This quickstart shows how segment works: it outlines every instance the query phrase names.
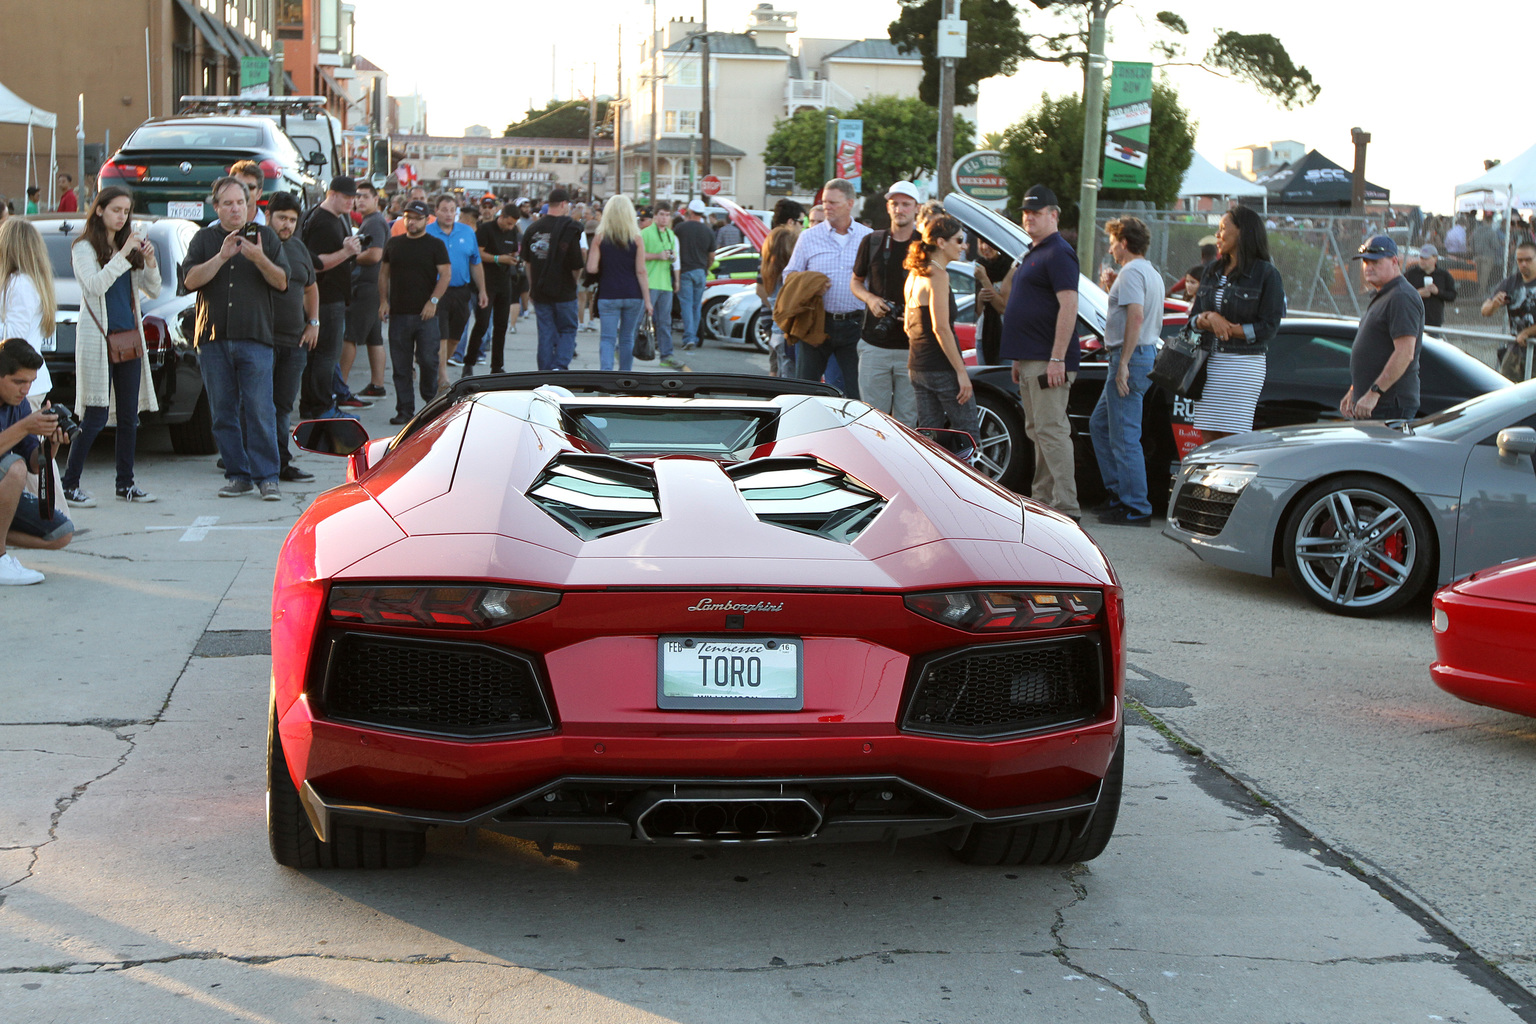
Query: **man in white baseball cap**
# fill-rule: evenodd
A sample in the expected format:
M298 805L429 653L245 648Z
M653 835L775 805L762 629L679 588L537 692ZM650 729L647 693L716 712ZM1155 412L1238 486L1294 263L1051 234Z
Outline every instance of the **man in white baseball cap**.
M860 242L850 282L850 290L866 307L858 344L860 397L866 402L911 426L917 423L916 401L908 373L908 341L902 322L906 273L902 265L915 232L915 216L922 200L918 189L911 181L899 180L887 188L886 199L891 228L871 233Z

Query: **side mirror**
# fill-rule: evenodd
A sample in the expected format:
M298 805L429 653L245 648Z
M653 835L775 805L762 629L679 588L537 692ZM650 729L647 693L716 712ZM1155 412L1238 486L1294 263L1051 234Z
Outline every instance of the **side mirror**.
M344 418L301 421L293 430L292 435L296 444L303 450L323 455L349 456L363 447L369 439L365 428L355 420Z
M970 466L975 455L975 441L968 432L953 429L920 427L915 429L917 433L940 447L960 462Z
M329 161L318 151L312 151L305 162L307 166L311 166L317 169L324 169Z
M1505 458L1513 458L1519 455L1536 455L1536 428L1524 427L1512 427L1500 430L1496 438L1499 455Z

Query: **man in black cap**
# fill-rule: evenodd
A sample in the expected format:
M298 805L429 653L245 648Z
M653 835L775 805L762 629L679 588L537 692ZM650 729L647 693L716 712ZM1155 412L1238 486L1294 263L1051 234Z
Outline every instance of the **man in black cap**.
M353 234L350 214L357 188L353 178L344 175L332 178L325 199L308 214L301 231L301 240L312 255L319 289L319 330L316 345L310 352L300 393L300 419L313 419L335 414L334 377L345 334L347 305L351 297L352 262L363 249L362 240Z
M1359 322L1351 351L1350 365L1351 387L1338 406L1345 417L1361 419L1411 419L1417 414L1420 398L1419 367L1425 315L1423 299L1402 275L1399 250L1393 238L1379 234L1360 246L1354 258L1362 261L1362 273L1368 287L1374 289L1369 306Z
M403 212L404 233L391 238L385 247L380 270L380 319L387 322L397 414L390 422L393 426L408 423L414 413L411 369L417 368L422 399L429 402L436 393L439 375L440 337L438 306L450 283L452 270L448 249L441 239L425 233L431 209L424 200L412 200Z
M1079 351L1076 328L1080 271L1076 253L1059 233L1059 205L1051 188L1036 184L1029 189L1023 200L1022 224L1033 244L1011 274L1002 328L1000 357L1012 362L1012 379L1019 385L1026 431L1035 448L1035 469L1030 495L1075 519L1080 516L1075 479L1075 458L1067 412L1068 395L1078 367Z

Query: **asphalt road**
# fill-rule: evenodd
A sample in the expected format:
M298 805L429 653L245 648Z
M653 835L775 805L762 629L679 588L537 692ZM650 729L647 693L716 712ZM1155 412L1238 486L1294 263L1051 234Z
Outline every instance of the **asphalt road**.
M294 872L275 866L265 848L262 787L269 584L280 542L300 508L344 475L341 461L305 455L316 485L286 485L283 503L217 499L214 459L173 457L163 430L141 433L140 482L162 501L78 511L85 534L62 553L22 553L49 581L0 595L11 640L0 682L0 1021L676 1021L906 1021L1281 1022L1536 1021L1536 975L1530 948L1535 722L1458 703L1430 685L1427 610L1367 623L1315 612L1284 584L1212 570L1151 530L1096 529L1130 596L1131 695L1201 755L1192 755L1132 714L1125 803L1108 853L1072 869L975 869L955 863L937 839L885 848L805 845L746 851L559 847L547 858L530 845L496 836L434 832L422 868L390 873ZM767 357L713 346L685 356L692 370L764 370ZM86 470L86 488L110 493L110 449L102 443ZM531 365L531 324L513 340L513 369ZM361 414L371 432L387 433L388 399ZM581 334L578 366L596 366L597 335Z

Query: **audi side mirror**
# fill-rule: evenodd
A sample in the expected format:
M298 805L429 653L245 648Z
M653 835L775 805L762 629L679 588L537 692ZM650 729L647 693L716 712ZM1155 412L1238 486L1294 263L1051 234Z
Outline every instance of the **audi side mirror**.
M957 460L967 465L971 465L975 455L975 442L969 432L943 428L918 427L915 432L937 445Z

